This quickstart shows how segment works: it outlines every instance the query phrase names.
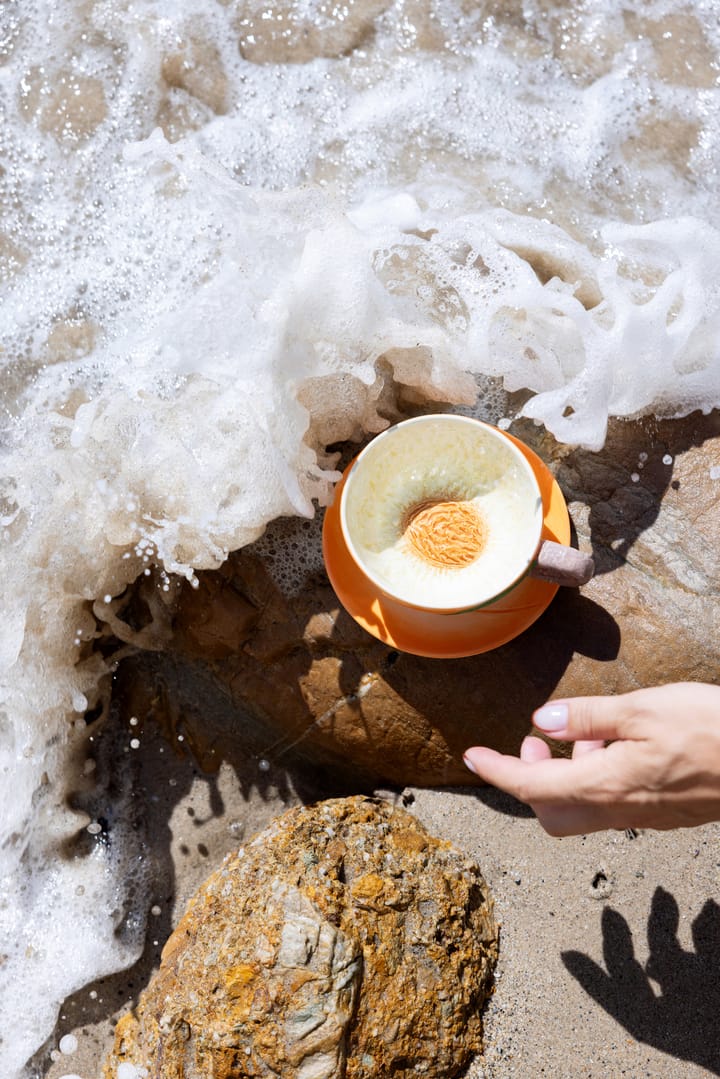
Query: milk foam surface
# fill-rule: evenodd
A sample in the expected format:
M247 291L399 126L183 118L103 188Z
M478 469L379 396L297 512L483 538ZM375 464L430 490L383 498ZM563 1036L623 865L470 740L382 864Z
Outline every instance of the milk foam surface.
M491 385L502 417L502 389L533 391L525 410L564 440L599 447L608 415L678 414L720 403L719 12L716 0L580 3L350 0L345 4L196 0L171 4L18 0L2 4L0 35L0 350L3 408L0 508L3 630L0 640L0 775L13 797L0 800L0 924L7 961L0 969L0 1073L12 1079L49 1032L61 999L95 975L133 961L142 931L115 936L126 865L138 863L131 833L109 853L100 843L73 859L59 854L83 832L88 820L67 801L81 786L87 712L106 701L112 663L92 647L127 585L152 564L164 571L157 602L171 593L173 577L216 566L279 515L312 515L337 479L328 444L380 431L396 414L397 399L473 404L477 385ZM81 908L73 897L80 886L95 900Z
M525 571L536 550L542 525L541 498L530 472L507 442L503 443L474 421L447 422L441 418L413 422L397 428L371 444L353 468L344 486L342 509L352 550L364 569L392 596L416 606L439 609L466 608L484 603L510 585ZM463 567L436 567L421 558L407 542L406 526L414 508L428 502L464 502L475 507L484 526L484 543L476 558Z

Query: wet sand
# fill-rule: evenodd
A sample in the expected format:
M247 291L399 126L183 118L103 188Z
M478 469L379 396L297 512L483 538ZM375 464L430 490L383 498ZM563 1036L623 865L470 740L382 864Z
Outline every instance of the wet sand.
M546 836L526 808L494 790L406 790L379 792L407 807L436 835L445 837L476 858L489 882L502 928L496 992L486 1011L486 1050L468 1071L469 1079L550 1076L566 1079L605 1079L608 1075L668 1079L720 1076L720 1036L716 1019L720 1011L720 908L717 904L720 824L670 833L610 833L559 840ZM215 778L200 775L188 757L179 755L157 735L146 729L137 763L137 797L146 807L157 886L149 921L145 955L135 968L84 988L66 1003L51 1046L57 1059L37 1057L37 1074L56 1079L70 1075L96 1079L111 1041L114 1020L132 1004L156 965L163 942L189 898L224 856L290 805L338 793L325 776L279 772L259 773L255 762L242 775L225 764ZM78 1037L78 1049L70 1054L57 1052L60 1037L71 1031Z

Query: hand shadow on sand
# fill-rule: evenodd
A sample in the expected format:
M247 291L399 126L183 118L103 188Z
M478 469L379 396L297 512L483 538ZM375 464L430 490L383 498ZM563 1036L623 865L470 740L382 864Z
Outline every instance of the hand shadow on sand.
M684 951L678 941L679 909L674 897L659 886L654 894L647 926L649 957L644 968L635 957L631 932L625 919L610 907L605 908L602 915L603 951L606 970L582 953L571 951L561 954L565 966L587 992L636 1039L680 1059L695 1063L720 1076L720 976L720 905L709 899L691 925L694 951Z

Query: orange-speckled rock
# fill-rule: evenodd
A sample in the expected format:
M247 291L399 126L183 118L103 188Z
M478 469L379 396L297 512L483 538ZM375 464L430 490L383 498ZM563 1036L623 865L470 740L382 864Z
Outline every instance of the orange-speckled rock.
M482 1006L491 989L498 941L490 897L478 866L448 843L430 836L412 815L378 799L353 797L292 809L221 866L195 897L164 949L161 966L135 1009L118 1024L113 1052L104 1069L105 1079L116 1079L119 1064L133 1065L153 1079L237 1079L243 1077L294 1079L376 1079L456 1076L482 1046Z

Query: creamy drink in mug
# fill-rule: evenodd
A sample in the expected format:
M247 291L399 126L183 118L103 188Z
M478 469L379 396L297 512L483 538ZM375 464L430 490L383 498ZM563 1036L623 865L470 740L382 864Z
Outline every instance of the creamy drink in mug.
M437 613L460 613L490 605L530 574L558 584L584 584L593 573L592 559L577 550L541 539L544 513L541 492L530 463L511 438L498 429L475 419L452 414L416 417L390 428L374 439L357 458L347 476L341 497L340 516L344 539L355 563L381 594L405 605Z

